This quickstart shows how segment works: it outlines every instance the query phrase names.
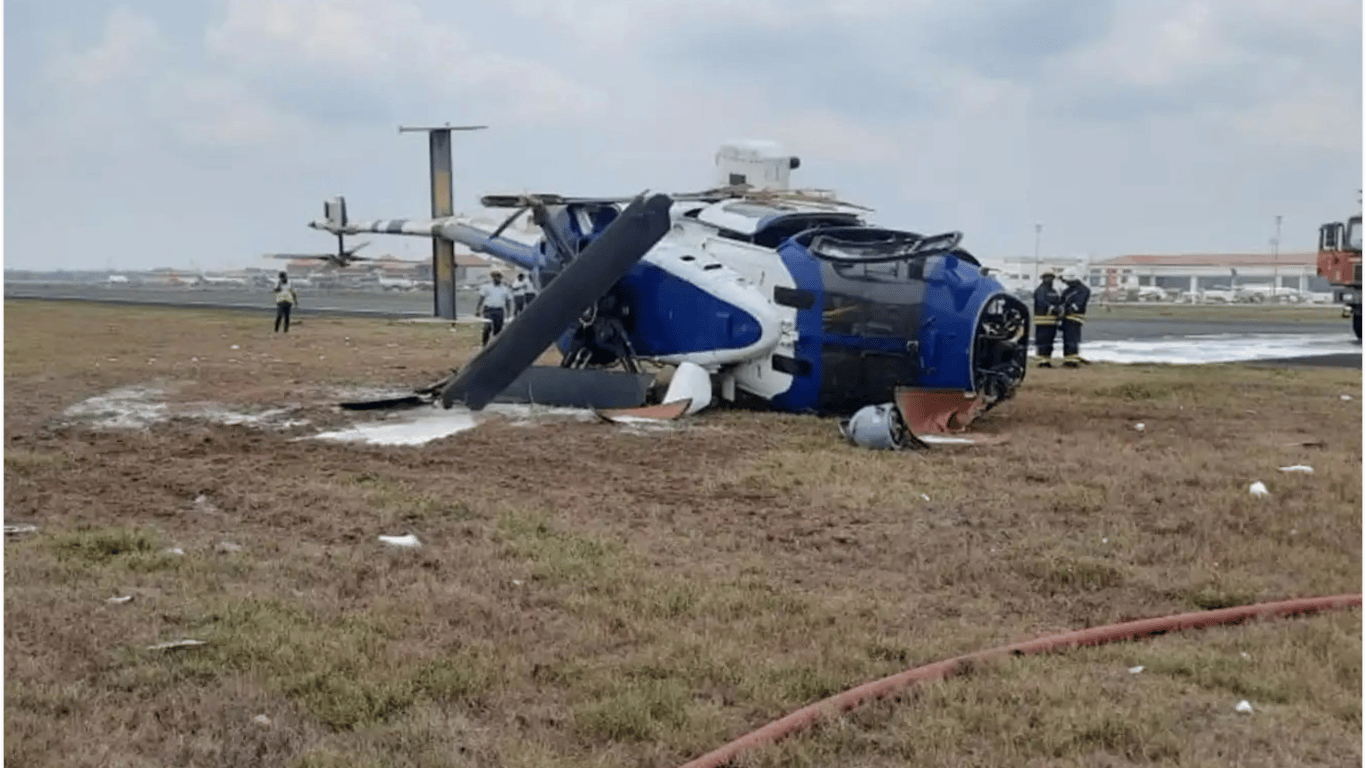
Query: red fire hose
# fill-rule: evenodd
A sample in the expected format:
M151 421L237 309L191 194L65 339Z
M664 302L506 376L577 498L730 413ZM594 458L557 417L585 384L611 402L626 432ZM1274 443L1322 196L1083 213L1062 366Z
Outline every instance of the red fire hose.
M978 652L915 668L865 684L807 706L686 764L683 768L718 768L726 765L742 753L777 741L814 724L824 715L847 712L871 699L881 699L893 693L920 683L945 679L975 664L1003 656L1031 654L1084 645L1097 645L1179 630L1238 623L1254 617L1299 614L1362 605L1362 594L1297 599L1139 620L1069 632Z

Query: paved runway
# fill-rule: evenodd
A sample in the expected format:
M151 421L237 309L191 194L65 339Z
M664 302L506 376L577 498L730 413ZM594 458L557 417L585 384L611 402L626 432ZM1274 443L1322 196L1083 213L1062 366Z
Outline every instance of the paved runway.
M24 298L56 300L76 300L144 305L185 306L212 308L256 310L273 313L274 307L270 289L212 287L205 289L107 286L101 285L86 286L70 284L14 284L5 282L5 300ZM429 317L434 314L434 299L430 292L331 291L315 289L299 289L300 304L295 311L300 316L327 314L352 316ZM471 314L478 296L472 291L457 294L457 309L462 314Z
M1236 360L1293 360L1302 364L1361 366L1361 350L1347 320L1292 322L1280 320L1158 319L1109 319L1099 310L1087 318L1082 355L1115 362L1220 362ZM18 283L5 282L5 299L77 300L148 305L183 306L273 312L273 304L268 289L214 287L202 289ZM403 318L433 316L433 298L429 292L331 291L311 288L301 293L297 316L322 315L367 316ZM478 297L473 291L461 291L457 297L457 310L461 316L470 316Z

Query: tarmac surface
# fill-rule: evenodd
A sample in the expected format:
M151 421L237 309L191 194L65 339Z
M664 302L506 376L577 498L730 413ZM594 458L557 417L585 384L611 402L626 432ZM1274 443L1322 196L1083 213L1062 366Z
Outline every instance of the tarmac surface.
M1088 357L1088 343L1100 342L1089 350L1116 350L1110 359L1119 362L1230 362L1229 346L1266 351L1230 359L1302 365L1361 366L1361 349L1347 320L1305 321L1226 319L1108 319L1103 311L1092 311L1086 321L1082 351ZM76 300L140 305L197 307L274 313L269 290L232 287L180 288L5 282L5 299ZM354 291L305 289L294 314L302 319L312 315L370 316L386 318L431 318L434 314L434 299L429 291ZM1188 351L1171 360L1150 351L1164 347L1213 350L1210 360L1192 359ZM457 313L470 321L478 295L473 291L460 291L457 296ZM1125 342L1148 342L1137 355L1129 355ZM1266 339L1286 335L1281 344L1266 344ZM1270 355L1272 346L1283 350Z

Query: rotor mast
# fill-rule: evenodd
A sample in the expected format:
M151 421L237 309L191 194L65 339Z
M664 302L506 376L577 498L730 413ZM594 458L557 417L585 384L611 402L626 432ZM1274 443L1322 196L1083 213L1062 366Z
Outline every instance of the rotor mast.
M410 127L398 126L399 133L426 132L429 137L431 203L431 216L435 219L454 215L453 203L451 132L481 130L488 127L481 125L453 126L447 123L441 126ZM434 316L452 320L457 318L457 273L454 260L454 242L439 236L433 238L432 272L434 289Z

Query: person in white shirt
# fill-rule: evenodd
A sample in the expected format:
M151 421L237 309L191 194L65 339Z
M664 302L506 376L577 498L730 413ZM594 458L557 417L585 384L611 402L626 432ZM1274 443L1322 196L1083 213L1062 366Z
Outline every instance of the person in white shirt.
M286 272L280 271L278 277L278 281L274 289L277 310L274 327L274 332L280 332L283 320L283 331L287 334L289 330L291 310L297 303L297 295L289 283Z
M530 283L525 273L519 273L511 286L514 303L514 316L519 315L523 310L526 304L526 299L527 295L530 290Z
M495 271L490 274L491 282L480 287L476 314L483 316L486 320L483 331L481 345L486 347L491 337L501 333L506 315L513 302L513 293L509 286L502 283L502 276L500 272Z

